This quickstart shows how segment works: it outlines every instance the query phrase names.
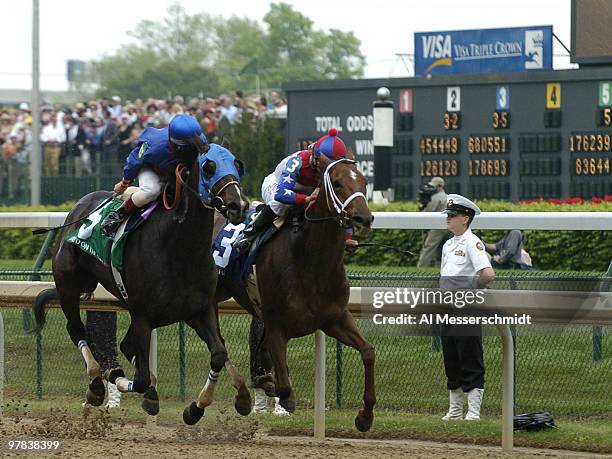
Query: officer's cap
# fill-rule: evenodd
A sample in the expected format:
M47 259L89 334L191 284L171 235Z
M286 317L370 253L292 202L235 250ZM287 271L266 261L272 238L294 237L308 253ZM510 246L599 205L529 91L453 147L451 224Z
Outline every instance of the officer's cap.
M449 194L448 196L446 209L441 212L450 215L454 215L463 214L472 217L479 214L481 212L478 206L474 203L468 199L460 195L456 194Z

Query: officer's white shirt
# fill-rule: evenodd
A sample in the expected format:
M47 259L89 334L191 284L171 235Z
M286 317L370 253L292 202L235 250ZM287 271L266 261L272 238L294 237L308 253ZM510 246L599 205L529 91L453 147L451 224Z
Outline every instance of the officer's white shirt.
M460 236L455 236L447 241L443 247L441 265L441 276L457 276L474 277L480 270L492 266L486 253L485 247L482 241L468 229Z

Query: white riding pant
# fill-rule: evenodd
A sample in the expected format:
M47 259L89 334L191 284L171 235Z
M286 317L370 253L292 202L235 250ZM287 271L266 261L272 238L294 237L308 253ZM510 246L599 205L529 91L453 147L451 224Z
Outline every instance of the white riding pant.
M142 207L156 199L161 194L161 181L158 175L154 171L147 169L142 169L138 175L138 186L139 190L132 194L131 198L134 204L138 207Z
M276 181L276 177L272 174L267 176L264 180L262 184L262 188L261 192L264 202L277 214L275 215L281 216L285 214L290 205L279 202L275 200L275 194L277 190L278 184Z

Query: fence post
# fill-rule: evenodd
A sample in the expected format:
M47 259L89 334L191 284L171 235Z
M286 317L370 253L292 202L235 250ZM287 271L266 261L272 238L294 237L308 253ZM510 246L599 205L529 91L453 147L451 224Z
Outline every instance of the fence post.
M343 375L343 346L340 341L336 340L336 408L342 408L342 395L343 383L342 379Z
M31 271L29 278L30 281L39 281L41 280L39 272L41 269L49 249L55 240L56 230L52 230L47 233L47 236L38 254ZM31 313L29 308L22 308L22 314L23 330L26 334L31 328Z
M314 411L314 437L322 441L325 437L325 373L326 353L325 349L326 345L325 338L325 334L320 330L315 330L315 378Z
M38 332L36 335L36 393L38 400L42 399L43 393L43 367L42 344L42 333Z
M4 359L5 354L4 349L4 326L3 317L0 312L0 420L2 417L4 401L4 367L5 357Z
M185 400L185 394L186 390L185 385L185 368L186 364L185 359L185 324L181 321L179 324L179 397L182 402L186 401Z
M603 330L601 326L592 326L592 357L594 362L600 361L603 357ZM608 277L612 277L612 261L609 266L605 275ZM607 287L608 281L603 284ZM608 290L608 288L602 288L602 290Z

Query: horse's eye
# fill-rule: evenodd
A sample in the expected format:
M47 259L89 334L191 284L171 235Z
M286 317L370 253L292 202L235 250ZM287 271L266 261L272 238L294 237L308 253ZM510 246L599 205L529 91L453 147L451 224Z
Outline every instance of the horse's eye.
M205 162L203 168L203 172L205 176L207 179L211 179L215 174L216 170L216 163L213 161L211 161L210 160Z
M334 188L340 188L342 187L342 183L340 181L336 180L334 182L333 180L333 184L332 182Z

